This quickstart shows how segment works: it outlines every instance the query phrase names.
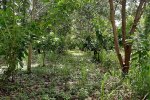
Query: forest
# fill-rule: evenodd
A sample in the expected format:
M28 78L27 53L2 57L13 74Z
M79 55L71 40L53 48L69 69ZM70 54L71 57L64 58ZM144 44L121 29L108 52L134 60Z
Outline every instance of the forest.
M0 100L150 100L150 21L150 0L0 0Z

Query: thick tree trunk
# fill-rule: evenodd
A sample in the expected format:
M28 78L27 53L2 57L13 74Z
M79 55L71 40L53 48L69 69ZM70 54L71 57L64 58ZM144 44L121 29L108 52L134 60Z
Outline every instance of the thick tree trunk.
M125 57L124 64L122 70L123 74L127 74L129 71L130 61L131 51L131 47L130 49L131 45L126 44L125 47Z

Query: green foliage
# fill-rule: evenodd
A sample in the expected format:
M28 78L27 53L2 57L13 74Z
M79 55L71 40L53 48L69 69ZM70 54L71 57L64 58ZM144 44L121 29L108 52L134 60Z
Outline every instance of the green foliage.
M87 81L88 74L88 70L89 70L84 64L81 68L81 83L80 81L81 86L84 86Z
M119 63L115 53L115 51L109 50L107 51L103 49L100 54L100 58L102 63L100 64L103 66L108 69L111 68L109 69L114 68L118 68L119 67Z
M8 65L8 69L5 73L6 77L4 77L4 80L7 76L8 78L16 68L16 67L18 63L23 67L21 62L27 53L26 50L27 43L25 38L26 38L23 29L22 31L22 27L18 26L13 26L13 29L12 30L8 29L4 29L0 31L2 31L0 40L4 42L1 42L0 45L0 49L1 47L0 54L0 55L4 55L5 56L5 60ZM7 26L5 27L9 27L11 26Z
M88 97L88 93L89 94L87 89L82 88L80 89L79 90L78 95L80 100L82 100Z
M36 41L35 45L35 49L37 49L41 50L41 54L43 52L51 51L55 51L59 45L60 43L60 39L57 37L55 35L52 31L49 35L43 36L37 40Z
M136 40L137 44L135 44L134 49L135 49L133 54L132 57L132 70L131 75L134 75L131 77L135 80L132 80L133 89L136 91L138 91L137 93L144 97L145 96L147 97L145 98L150 98L149 94L150 92L149 85L150 87L150 66L149 59L150 61L149 56L150 56L149 53L149 41L146 39L150 36L147 34L139 33L139 34Z
M103 100L104 100L105 94L105 90L104 90L106 79L107 81L107 74L108 73L104 74L104 78L101 82L101 93L100 98Z
M71 77L70 78L71 73L71 69L70 66L65 66L61 65L59 69L60 69L60 74L62 77L63 75L62 80L65 84L66 86L66 84L69 80Z

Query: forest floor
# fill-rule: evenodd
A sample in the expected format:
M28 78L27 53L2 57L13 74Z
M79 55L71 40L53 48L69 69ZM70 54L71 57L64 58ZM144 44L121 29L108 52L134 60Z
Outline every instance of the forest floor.
M103 67L98 63L94 63L92 60L92 56L88 53L83 52L78 50L72 50L74 51L69 51L65 54L64 55L60 54L52 54L47 58L45 67L41 67L40 65L37 66L32 68L32 73L28 74L23 70L16 73L14 82L10 82L6 84L1 84L0 87L0 100L119 100L123 97L123 100L129 100L129 99L132 95L131 90L130 92L130 87L125 85L121 85L122 82L120 77L117 72L116 72L111 69L111 73L107 67Z

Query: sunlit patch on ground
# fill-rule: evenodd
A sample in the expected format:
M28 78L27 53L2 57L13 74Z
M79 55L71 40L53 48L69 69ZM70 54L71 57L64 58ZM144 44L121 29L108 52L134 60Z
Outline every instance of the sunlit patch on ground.
M81 51L75 50L71 51L73 50L68 50L67 52L72 55L75 56L84 56L85 54L85 53Z

